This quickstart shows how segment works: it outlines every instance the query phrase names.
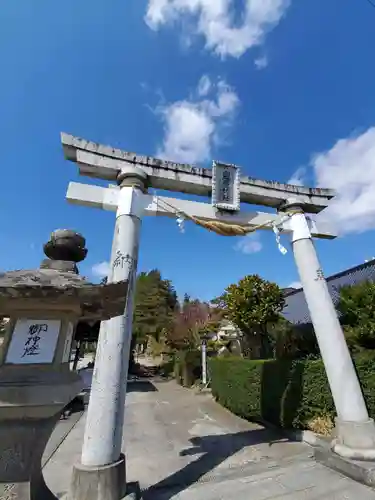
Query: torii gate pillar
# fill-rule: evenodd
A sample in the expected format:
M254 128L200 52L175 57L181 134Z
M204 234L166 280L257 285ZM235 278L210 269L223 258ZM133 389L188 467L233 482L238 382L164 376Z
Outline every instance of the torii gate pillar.
M291 198L281 207L284 212L292 211L290 224L292 231L291 239L294 256L307 304L329 383L337 414L335 425L336 438L332 444L333 451L346 458L361 460L375 460L375 428L373 419L369 418L364 398L348 347L314 246L308 222L301 206L295 199Z
M137 166L128 166L120 171L117 180L120 187L111 259L111 270L107 280L115 282L127 280L129 284L124 315L101 323L96 356L82 450L81 463L74 466L69 500L118 500L126 497L126 468L125 455L121 453L126 390L132 330L134 285L136 278L141 222L144 209L143 193L147 182L147 175Z

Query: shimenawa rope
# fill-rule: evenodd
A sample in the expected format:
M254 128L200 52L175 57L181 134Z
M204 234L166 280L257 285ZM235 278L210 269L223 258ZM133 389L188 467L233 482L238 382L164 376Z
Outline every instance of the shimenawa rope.
M270 220L258 225L240 225L238 224L220 221L209 221L199 217L189 215L183 212L178 210L164 200L159 199L158 202L162 202L167 207L178 217L180 227L184 219L189 220L202 227L217 234L224 236L244 236L246 235L267 227L278 227L294 213L298 211L291 211L286 213L285 216L278 221Z

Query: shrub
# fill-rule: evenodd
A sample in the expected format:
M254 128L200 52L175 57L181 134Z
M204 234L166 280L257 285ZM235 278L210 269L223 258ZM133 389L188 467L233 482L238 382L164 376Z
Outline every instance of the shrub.
M169 358L165 360L163 356L163 362L159 365L158 370L158 372L161 376L166 377L170 377L174 374L175 364L175 359L173 356L169 356Z
M213 395L221 404L229 409L234 413L245 418L249 418L259 416L260 412L261 388L260 368L262 361L257 360L251 362L242 358L227 357L223 358L217 358L209 360L209 366L211 378L211 387Z
M252 420L262 419L281 427L305 429L317 426L317 422L325 422L325 427L329 429L329 422L333 422L335 415L334 405L322 360L259 360L255 361L235 358L210 359L211 383L213 395L222 405L241 417ZM375 361L374 356L359 356L355 361L356 366L371 417L375 417Z
M195 382L201 378L201 355L200 351L196 350L188 350L184 351L178 351L175 356L175 364L174 373L176 381L180 384L186 387L191 387Z
M326 417L322 416L318 416L313 419L309 422L308 421L307 427L312 431L317 434L328 436L330 436L331 435L334 428L334 423L331 417L327 416Z

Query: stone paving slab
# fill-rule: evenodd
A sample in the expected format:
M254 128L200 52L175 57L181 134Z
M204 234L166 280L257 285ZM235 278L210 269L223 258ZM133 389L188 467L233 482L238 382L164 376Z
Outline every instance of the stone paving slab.
M195 481L214 470L227 469L269 459L304 454L311 455L311 450L301 443L292 443L278 434L259 425L246 422L236 417L218 405L208 396L195 396L193 392L180 387L173 382L164 382L153 385L145 383L141 392L133 392L128 395L125 423L124 446L127 450L127 467L129 481L139 480L143 488L160 483L171 486L177 482Z
M83 415L73 428L43 469L45 481L47 485L50 489L58 498L62 498L67 492L69 488L72 472L72 468L75 463L79 462L83 443L83 435L86 418L85 412Z
M316 461L348 477L373 488L375 487L375 461L358 461L342 457L333 452L329 446L318 446L314 448L314 457Z
M44 467L47 463L53 456L64 440L69 434L74 426L75 426L82 416L83 412L79 412L71 414L69 418L65 420L61 419L56 426L48 442L43 455L42 460L42 467Z
M239 500L243 499L264 500L272 498L294 500L375 500L375 491L346 478L314 461L312 448L302 443L290 441L276 432L238 418L215 403L209 395L196 396L194 392L180 387L173 382L143 382L132 382L126 405L124 443L127 462L127 482L140 482L144 500ZM46 483L61 498L69 486L72 464L80 459L85 418L84 416L73 429L45 468Z
M356 483L350 483L348 479L338 476L330 476L324 468L316 463L309 471L309 480L303 477L297 483L295 479L301 471L297 463L286 469L280 468L279 473L276 477L257 476L243 477L239 479L224 480L216 483L205 483L192 486L182 491L175 490L149 494L144 494L144 500L233 500L269 500L273 499L282 500L355 500L374 500L374 492ZM320 476L321 482L315 482Z

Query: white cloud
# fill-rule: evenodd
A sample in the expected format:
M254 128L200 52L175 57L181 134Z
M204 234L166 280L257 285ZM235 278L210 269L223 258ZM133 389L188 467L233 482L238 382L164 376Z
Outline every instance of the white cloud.
M375 228L375 126L365 132L361 134L337 141L335 145L328 151L314 156L311 163L314 170L317 186L333 188L337 191L337 196L326 210L318 217L334 225L341 235L353 232L358 233Z
M205 75L199 82L195 97L188 100L179 101L159 107L158 111L161 115L164 123L164 142L157 152L158 157L178 162L195 164L200 161L205 161L211 157L211 148L220 142L221 130L232 123L234 113L238 106L239 100L234 90L221 79L215 84Z
M103 278L108 276L110 271L110 266L109 262L105 261L103 261L92 266L92 274L97 277L99 278Z
M235 7L236 0L149 0L145 20L151 29L156 30L165 25L180 21L187 24L189 28L193 27L192 35L200 35L205 38L206 48L223 57L228 56L239 57L252 47L262 44L266 33L278 24L290 4L290 0L244 0L244 8L238 17L242 22L237 23L234 15L238 13Z
M306 174L306 169L305 167L301 167L297 169L292 176L287 182L289 184L300 186L304 185L304 178Z
M197 91L199 96L206 96L209 92L211 88L211 82L210 78L206 75L205 75L203 76L202 76L199 82Z
M337 141L331 149L313 156L310 163L315 179L315 186L323 188L333 188L338 195L330 202L330 206L317 216L317 220L326 222L340 234L359 233L375 228L375 125L361 134L357 134ZM303 181L303 171L299 169L301 173L293 176Z
M234 249L245 254L257 253L261 251L263 246L257 233L250 233L239 240L235 246Z
M265 69L268 65L269 62L267 56L263 56L254 60L254 64L256 68L256 69L260 70Z

